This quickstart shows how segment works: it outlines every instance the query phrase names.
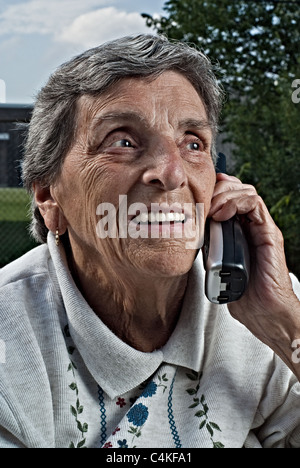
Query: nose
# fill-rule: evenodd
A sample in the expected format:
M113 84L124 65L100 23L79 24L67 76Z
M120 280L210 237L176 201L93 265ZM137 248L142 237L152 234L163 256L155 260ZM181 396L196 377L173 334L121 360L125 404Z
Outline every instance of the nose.
M143 174L143 183L160 189L164 191L172 191L176 189L184 187L187 183L187 178L184 161L181 156L180 152L175 142L167 142L160 146L160 148L155 148L151 153L147 155L147 166Z

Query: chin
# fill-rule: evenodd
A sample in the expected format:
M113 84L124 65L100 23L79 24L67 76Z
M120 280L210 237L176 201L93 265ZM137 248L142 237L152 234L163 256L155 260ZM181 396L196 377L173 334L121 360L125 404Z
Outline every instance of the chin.
M144 257L142 264L139 265L141 269L142 269L146 272L151 276L172 277L176 277L184 275L191 269L195 259L196 254L196 250L186 250L188 249L181 250L170 248L162 251L156 252L152 251L146 258Z

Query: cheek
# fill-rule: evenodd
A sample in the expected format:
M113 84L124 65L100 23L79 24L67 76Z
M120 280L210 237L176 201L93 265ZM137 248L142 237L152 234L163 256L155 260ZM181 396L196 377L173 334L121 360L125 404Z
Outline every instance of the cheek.
M194 197L196 203L204 203L205 216L209 211L216 181L216 174L213 165L209 170L196 171L192 176L191 181L192 191L193 189Z
M80 165L70 162L64 169L63 175L60 181L57 196L61 209L67 221L69 230L73 235L94 243L99 241L98 237L97 228L99 221L104 218L102 224L105 224L105 219L108 219L107 212L102 211L109 207L112 214L111 206L115 206L118 213L119 198L119 194L126 193L129 177L124 178L124 170L120 170L120 166L111 164L97 164L96 160L84 161L84 164Z

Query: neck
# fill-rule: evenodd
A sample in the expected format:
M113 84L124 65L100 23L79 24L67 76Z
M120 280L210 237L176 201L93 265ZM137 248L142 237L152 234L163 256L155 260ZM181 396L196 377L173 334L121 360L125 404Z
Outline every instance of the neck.
M115 268L109 265L93 267L92 262L80 261L72 256L70 267L77 286L95 313L120 339L136 349L145 352L151 352L162 347L169 339L177 323L187 282L187 275L176 277L151 277L132 271L122 271L122 265Z

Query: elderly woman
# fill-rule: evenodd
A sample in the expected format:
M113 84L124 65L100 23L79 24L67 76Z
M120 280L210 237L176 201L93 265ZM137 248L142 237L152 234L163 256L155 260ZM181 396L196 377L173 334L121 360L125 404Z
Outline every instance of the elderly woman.
M300 305L295 292L299 285L286 267L282 236L253 187L242 184L237 178L215 172L215 142L222 95L208 59L194 48L158 36L147 35L120 39L87 51L59 68L38 95L29 131L23 168L24 183L33 194L33 232L41 245L0 271L0 337L5 344L6 359L0 366L0 446L37 448L226 447L300 447L300 374L297 344L300 337ZM245 229L251 256L251 274L247 290L239 301L221 305L210 303L204 295L204 271L200 246L206 217L223 222L236 214L248 217ZM202 208L199 223L195 222L198 206Z

